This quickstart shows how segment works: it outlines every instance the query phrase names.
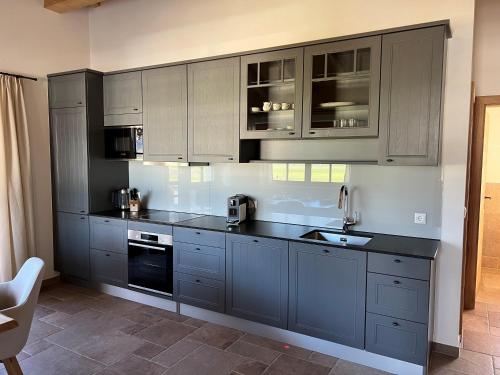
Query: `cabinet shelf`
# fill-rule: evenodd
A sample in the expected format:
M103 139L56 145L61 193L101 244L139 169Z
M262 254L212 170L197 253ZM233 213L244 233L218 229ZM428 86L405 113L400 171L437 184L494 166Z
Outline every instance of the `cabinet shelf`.
M280 110L264 111L262 110L258 112L253 112L249 111L248 114L252 116L260 116L270 114L293 114L295 110L293 109L290 109L286 110Z
M253 84L247 85L247 88L257 88L276 87L288 87L286 86L293 88L294 86L295 80L286 80L284 81L275 82L271 83Z
M363 73L358 73L340 74L335 76L325 77L320 77L312 78L311 81L314 82L336 81L349 80L369 80L370 78L370 73L368 72L361 72Z

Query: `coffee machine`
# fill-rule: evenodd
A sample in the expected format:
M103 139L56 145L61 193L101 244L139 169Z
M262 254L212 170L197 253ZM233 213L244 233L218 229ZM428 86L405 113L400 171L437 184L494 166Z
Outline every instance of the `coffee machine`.
M247 196L242 194L237 194L232 196L227 199L227 215L226 222L230 225L239 225L239 223L243 222L253 214L255 210L255 205L253 200Z

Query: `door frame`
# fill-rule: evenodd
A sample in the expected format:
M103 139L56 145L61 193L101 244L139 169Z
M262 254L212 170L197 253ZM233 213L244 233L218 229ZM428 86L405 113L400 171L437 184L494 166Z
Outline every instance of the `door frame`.
M487 105L500 105L500 95L494 96L480 96L474 97L474 87L472 87L472 94L468 149L467 170L465 203L466 213L464 223L464 238L463 255L462 280L462 297L461 310L474 308L476 295L476 285L478 254L478 242L480 211L483 157L485 121L485 113ZM460 333L462 326L462 319L460 322Z

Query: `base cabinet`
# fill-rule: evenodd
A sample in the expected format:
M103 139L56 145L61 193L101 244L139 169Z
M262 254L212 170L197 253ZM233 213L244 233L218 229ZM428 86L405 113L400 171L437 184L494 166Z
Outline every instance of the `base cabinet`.
M248 236L227 234L226 239L226 312L231 315L281 328L287 328L288 292L288 241Z
M366 283L366 252L296 243L290 243L289 310L289 317L288 328L293 331L359 348L364 348L365 301Z
M178 272L174 272L174 286L173 288L174 300L183 303L219 312L224 312L225 286L223 281L211 279L193 275Z
M127 260L128 262L127 255L106 251L91 249L90 251L91 267L91 279L94 281L120 286L127 286Z
M57 229L56 248L57 248L56 257L57 270L64 275L79 278L84 280L88 280L90 275L89 254L89 217L86 215L58 212L56 225Z

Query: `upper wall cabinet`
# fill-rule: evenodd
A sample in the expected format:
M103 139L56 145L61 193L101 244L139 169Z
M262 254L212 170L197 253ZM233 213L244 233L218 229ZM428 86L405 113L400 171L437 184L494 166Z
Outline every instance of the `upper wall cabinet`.
M187 65L168 67L143 71L142 78L144 107L143 112L144 144L144 161L187 161Z
M104 76L103 82L104 104L104 126L117 126L138 125L142 125L142 80L140 71L116 74Z
M369 37L305 47L304 70L304 109L303 138L320 137L332 137L336 138L378 136L378 122L381 36Z
M440 121L445 31L443 26L383 35L382 52L382 72L380 98L380 141L379 164L388 165L437 165L439 157Z
M239 108L240 58L229 58L190 64L188 66L188 153L190 162L239 162Z
M302 108L303 48L286 50L245 56L241 57L241 95L240 122L241 128L240 135L242 139L294 138L301 138Z
M68 75L52 77L49 81L49 104L50 108L63 108L80 107L86 105L85 76L85 73L77 73Z

